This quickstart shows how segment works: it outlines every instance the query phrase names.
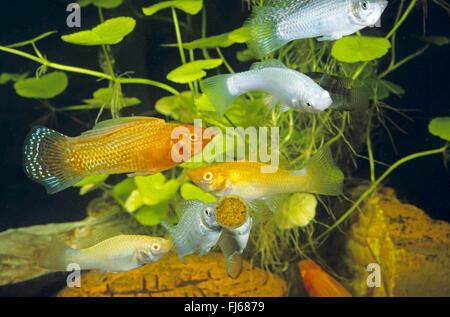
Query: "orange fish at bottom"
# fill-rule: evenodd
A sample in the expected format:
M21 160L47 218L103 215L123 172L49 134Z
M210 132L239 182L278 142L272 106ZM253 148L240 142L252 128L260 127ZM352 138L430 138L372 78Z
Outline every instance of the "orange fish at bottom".
M310 260L299 261L298 265L301 275L303 279L305 288L311 297L352 297L352 295L338 282L327 273L319 266Z
M33 127L25 140L23 164L28 177L44 186L49 194L58 192L75 184L86 176L125 173L133 173L128 176L148 175L167 170L176 166L195 155L200 153L211 139L203 138L203 128L188 124L166 123L163 119L148 117L125 117L100 122L94 128L83 133L77 137L69 137L45 127L39 126Z

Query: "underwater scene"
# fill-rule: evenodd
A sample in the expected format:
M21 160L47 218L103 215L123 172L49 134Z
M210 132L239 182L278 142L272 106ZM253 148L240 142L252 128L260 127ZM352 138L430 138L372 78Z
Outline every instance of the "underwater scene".
M450 297L450 77L450 3L442 0L41 0L3 3L0 13L0 124L2 180L0 206L0 297Z

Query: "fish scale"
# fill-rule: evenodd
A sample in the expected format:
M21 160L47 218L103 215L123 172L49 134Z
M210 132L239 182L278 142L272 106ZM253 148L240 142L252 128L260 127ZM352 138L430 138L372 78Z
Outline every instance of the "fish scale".
M172 149L181 142L182 150L189 148L191 157L199 153L212 140L202 138L202 134L192 140L188 137L196 133L201 133L205 129L187 124L166 123L161 119L149 117L125 117L101 122L92 129L83 133L77 137L69 137L44 127L33 127L26 139L24 149L24 170L30 178L45 186L48 193L52 194L78 183L83 177L94 175L129 173L133 176L154 174L174 167L183 162L172 158ZM172 132L181 132L177 135L172 139ZM187 159L184 155L181 159Z

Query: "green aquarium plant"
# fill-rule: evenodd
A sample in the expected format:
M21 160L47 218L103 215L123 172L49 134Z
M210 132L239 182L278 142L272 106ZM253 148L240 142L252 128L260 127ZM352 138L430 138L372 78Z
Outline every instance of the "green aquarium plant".
M209 17L203 0L185 0L161 1L143 8L135 8L140 15L165 21L172 27L177 42L164 44L166 50L176 50L181 64L166 74L167 83L145 78L135 78L129 73L117 74L111 48L120 44L132 32L140 21L132 17L118 15L109 19L104 19L104 12L113 9L116 14L127 0L78 0L80 6L98 11L99 24L91 29L59 36L53 31L19 43L9 45L1 43L0 52L11 54L34 61L40 67L23 74L0 74L0 84L13 83L16 93L25 98L32 98L41 103L44 114L37 122L44 123L62 113L68 113L77 122L84 124L76 115L82 111L96 111L98 120L108 117L119 117L123 108L139 105L140 99L123 95L122 86L127 85L151 85L168 94L155 103L154 109L168 120L191 123L199 117L206 126L216 126L225 133L227 127L280 127L279 148L281 166L291 169L300 169L317 150L326 144L332 147L334 157L349 180L355 172L358 158L364 159L370 167L370 186L346 212L338 215L331 211L337 199L303 194L289 195L277 213L263 208L256 213L249 244L244 257L265 268L277 273L285 272L290 264L313 254L332 231L340 226L393 170L410 160L428 155L444 153L448 160L449 118L437 118L430 123L430 132L447 141L441 148L409 155L391 165L378 161L373 154L373 130L379 127L387 128L387 112L392 111L403 114L399 109L386 103L390 95L402 96L406 91L399 85L384 78L434 45L448 45L448 39L444 37L421 37L424 47L399 60L396 46L397 32L413 10L423 5L425 1L399 1L394 22L385 36L379 36L377 31L363 30L359 33L333 41L317 42L314 38L293 41L266 58L279 60L289 67L303 73L320 72L351 79L352 87L365 87L370 97L370 106L359 111L326 111L316 114L304 114L292 111L282 112L276 107L268 108L266 94L254 92L239 96L228 108L216 109L201 90L199 81L209 75L234 73L233 65L257 60L243 44L249 39L249 32L241 25L223 34L208 34L207 23ZM87 177L76 185L82 194L96 190L113 198L123 210L133 215L140 222L153 228L155 234L163 235L167 234L160 222L176 223L179 218L176 206L178 201L185 199L198 199L207 203L217 201L215 197L190 183L186 173L191 169L212 163L192 161L166 172L148 176L139 176L118 181L104 176ZM39 41L51 36L69 49L73 45L98 47L103 61L96 70L51 61L38 49ZM70 77L74 74L93 77L103 81L104 86L93 91L91 99L73 100L74 106L62 107L55 106L52 99L65 91L70 84ZM231 59L223 53L232 45L241 45L241 50ZM252 147L238 132L230 137L240 139L239 146ZM191 27L194 19L201 24L201 32L194 35ZM263 6L264 0L251 0L243 3ZM224 143L222 155L235 156L235 151L228 152ZM378 178L376 173L380 165L386 169Z

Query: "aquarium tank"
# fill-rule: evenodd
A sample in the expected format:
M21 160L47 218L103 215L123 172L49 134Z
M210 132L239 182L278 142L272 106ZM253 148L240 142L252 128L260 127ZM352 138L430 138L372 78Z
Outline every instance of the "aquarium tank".
M148 297L383 297L450 296L450 142L449 80L450 6L445 0L173 0L44 0L22 3L9 1L2 4L0 26L1 165L4 177L1 182L0 232L0 297L98 297L125 296Z

